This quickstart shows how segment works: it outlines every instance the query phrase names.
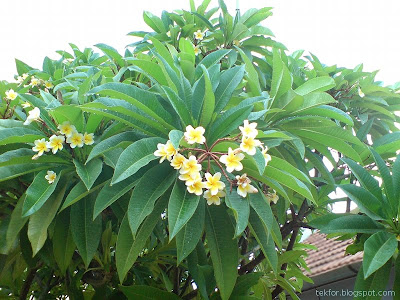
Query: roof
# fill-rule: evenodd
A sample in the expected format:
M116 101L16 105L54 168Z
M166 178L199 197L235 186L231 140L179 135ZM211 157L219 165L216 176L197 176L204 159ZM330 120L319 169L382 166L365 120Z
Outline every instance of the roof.
M314 233L303 242L306 244L311 244L317 247L319 250L307 250L308 256L305 260L311 272L305 274L311 278L321 274L329 272L354 263L362 261L363 253L359 252L354 255L345 255L345 250L348 245L352 244L352 240L348 240L326 239L326 235L319 233Z

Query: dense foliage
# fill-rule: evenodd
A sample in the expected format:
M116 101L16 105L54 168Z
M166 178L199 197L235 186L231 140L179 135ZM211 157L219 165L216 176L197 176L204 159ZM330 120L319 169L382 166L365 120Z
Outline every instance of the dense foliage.
M161 18L145 11L144 20L154 32L130 32L136 39L122 55L106 44L95 45L103 54L71 44L72 52L58 51L60 60L44 59L42 70L34 69L17 59L17 83L0 82L0 295L9 297L62 298L78 299L94 297L106 298L151 299L284 299L286 293L296 300L304 282L311 281L305 274L305 249L313 247L300 242L304 228L316 228L335 237L355 240L347 250L351 254L364 250L364 260L355 285L358 290L385 289L393 262L399 277L398 241L399 237L400 159L395 156L400 146L399 117L394 112L400 110L400 85L385 87L374 79L376 73L364 72L362 64L353 69L323 65L315 55L305 56L303 51L289 52L261 22L271 15L271 8L254 9L231 16L222 0L216 8L208 9L209 0L196 8L192 0L190 11L163 12ZM331 205L337 201L355 202L358 207L357 213L331 214ZM348 197L336 199L333 193L339 187Z

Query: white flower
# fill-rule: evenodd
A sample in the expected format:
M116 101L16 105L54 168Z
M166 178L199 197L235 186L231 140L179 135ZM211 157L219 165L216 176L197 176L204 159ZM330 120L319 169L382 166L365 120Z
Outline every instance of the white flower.
M32 149L33 151L38 152L32 159L36 159L40 156L43 155L44 152L48 152L50 151L48 142L44 140L46 139L44 138L33 141L35 145Z
M26 103L25 101L22 105L23 108L25 108L31 107L31 104L30 103L26 101Z
M76 129L74 125L71 125L69 121L66 121L56 127L59 129L60 133L66 136L67 138L72 136L73 133L76 132Z
M194 143L204 144L206 140L204 136L203 135L205 131L205 130L202 126L196 127L198 128L193 128L193 126L189 125L186 128L186 133L185 131L184 136L188 144L196 144Z
M52 149L52 153L55 154L56 154L58 150L62 150L63 148L63 143L65 142L65 138L64 136L60 136L52 135L49 140L48 147Z
M258 192L257 188L256 188L250 184L251 182L249 178L248 179L247 174L244 174L240 176L238 175L236 176L237 184L238 185L237 192L240 196L245 197L246 197L248 193L256 193Z
M211 190L206 190L203 195L203 197L207 200L207 204L210 205L214 204L216 205L220 205L221 201L220 200L221 197L225 197L226 195L227 194L223 191L217 191L219 192L215 195L212 195L210 191Z
M88 134L86 131L84 134L84 144L87 145L92 145L94 142L94 134L92 133Z
M200 30L197 30L194 34L195 39L200 40L202 40L203 39L205 34L199 29Z
M244 157L244 153L237 153L229 147L228 150L228 154L226 155L222 155L220 158L220 162L221 162L226 165L226 170L230 173L231 173L235 170L240 172L243 168L241 161Z
M200 53L201 53L201 50L199 46L198 45L194 47L194 52L196 56Z
M250 155L254 155L256 152L256 147L261 145L261 142L251 137L242 136L242 141L240 145L240 149Z
M54 171L47 171L47 175L45 177L46 181L47 179L49 184L55 183L54 182L55 180L57 175L56 174Z
M256 129L257 123L254 122L249 124L249 122L248 120L244 120L244 126L239 126L239 128L243 136L246 137L256 138L256 137L258 134L258 130Z
M75 131L71 136L66 139L67 143L69 143L71 148L79 147L79 148L83 147L84 143L84 138L83 134L81 134Z
M33 108L35 109L30 110L27 118L23 124L26 125L28 125L34 121L36 121L40 119L40 109L37 107Z
M7 99L11 100L15 100L18 95L13 89L11 89L5 92L5 94Z

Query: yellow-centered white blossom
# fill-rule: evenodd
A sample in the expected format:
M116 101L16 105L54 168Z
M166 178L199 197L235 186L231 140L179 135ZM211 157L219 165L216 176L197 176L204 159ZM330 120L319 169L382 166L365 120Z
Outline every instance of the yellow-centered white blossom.
M57 176L55 172L53 171L49 171L51 170L47 171L47 176L46 174L45 178L48 182L50 184L54 183L55 180Z
M29 111L28 116L24 123L22 124L27 125L28 125L34 121L36 121L40 119L40 109L37 107L36 107Z
M190 174L188 175L193 176L197 173L201 171L201 167L200 163L199 165L195 156L191 155L187 160L185 160L180 170L179 169L180 174Z
M169 37L171 37L171 32L169 31L165 34Z
M69 143L71 148L79 147L83 147L84 143L84 139L83 134L79 133L75 131L71 136L66 139L67 143Z
M203 39L205 34L199 29L200 30L197 30L194 34L195 39L200 40L202 40Z
M200 52L201 54L201 50L199 46L197 44L194 48L194 54L197 56Z
M237 153L229 147L228 150L228 154L226 155L222 155L220 158L220 162L221 162L226 165L226 170L230 173L231 173L235 170L236 171L241 171L243 168L241 161L244 157L244 153Z
M157 149L153 154L158 157L160 157L160 161L158 162L162 163L168 157L168 153L166 151L166 145L161 143L158 143L157 145Z
M86 131L83 136L85 146L86 145L92 145L94 142L94 135L93 133L89 133L89 135Z
M22 84L24 80L28 77L28 74L24 73L22 76L18 76L17 78L17 82L20 84Z
M63 143L65 142L65 138L64 136L60 136L52 135L49 140L48 145L50 149L51 147L53 155L54 154L56 154L58 150L62 150L63 148Z
M226 193L223 191L217 191L219 192L215 195L212 195L210 191L211 190L206 190L203 195L203 197L207 200L207 204L210 205L214 204L216 205L220 205L221 201L220 198L226 196Z
M30 84L32 87L38 86L40 84L40 80L37 78L32 76Z
M361 89L360 87L358 90L359 97L360 96L362 99L365 95Z
M276 204L279 199L279 197L276 193L276 191L272 192L274 193L267 193L266 196L269 202L271 203L271 202L275 204Z
M244 124L243 126L239 126L239 128L243 136L246 137L256 138L256 137L258 134L258 130L256 129L257 123L254 122L250 124L248 120L244 120Z
M5 93L7 99L11 100L15 100L17 98L18 94L12 89L8 90Z
M203 144L206 140L204 136L205 129L201 126L194 128L190 125L189 124L186 128L186 132L184 134L185 139L188 143L189 144L196 144L194 143Z
M210 191L211 195L217 195L218 193L218 191L222 190L225 188L225 184L221 181L220 182L221 177L221 173L219 172L218 172L213 175L207 172L205 175L206 180L205 185L206 188Z
M47 81L45 81L44 84L47 89L50 89L54 87L54 86L51 82Z
M182 168L184 161L185 163L186 158L181 154L178 153L173 156L173 157L170 164L174 169L178 170Z
M269 161L271 161L271 156L267 153L268 149L268 147L266 146L260 145L261 149L262 149L261 153L263 154L265 161L265 165L267 166Z
M26 101L26 103L25 101L22 105L22 108L26 108L31 107L31 104L30 103Z
M261 142L258 140L251 137L247 137L243 136L242 139L242 141L240 145L240 149L250 155L254 155L256 152L256 147L261 145Z
M245 197L246 197L248 193L256 193L258 192L257 188L256 188L250 184L251 182L246 173L239 176L238 174L236 177L238 188L237 187L237 192L240 196Z
M73 133L76 132L76 129L74 125L71 125L69 121L66 121L56 127L59 129L60 133L66 136L67 138L72 136Z
M166 158L170 161L174 155L178 153L179 148L177 149L175 149L171 141L169 139L165 145L165 150L167 154L168 157Z
M203 193L203 189L205 186L204 182L202 182L202 177L201 179L200 173L199 175L194 178L194 179L190 181L186 181L187 189L189 192L197 195L201 195Z
M50 151L48 142L44 140L46 139L44 138L33 141L35 145L32 149L33 151L38 152L35 157L34 159L38 158L39 156L43 155L44 152L48 152Z

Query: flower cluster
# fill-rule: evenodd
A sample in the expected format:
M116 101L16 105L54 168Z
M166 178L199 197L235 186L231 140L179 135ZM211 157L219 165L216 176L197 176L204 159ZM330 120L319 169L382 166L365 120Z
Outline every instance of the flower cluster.
M34 76L33 75L30 79L30 83L27 85L24 86L36 87L40 88L39 87L43 86L47 89L50 89L54 87L54 85L49 81L37 78ZM21 76L18 76L17 79L18 84L21 85L29 76L29 75L25 73Z
M194 37L197 41L197 43L200 43L204 38L205 37L205 33L204 32L203 33L200 29L195 32L194 33ZM200 45L198 44L194 46L194 52L196 56L200 53L201 53Z
M33 156L32 159L36 159L41 156L44 152L48 152L51 150L53 154L55 154L63 149L64 142L68 143L71 148L79 147L80 149L84 145L92 145L94 142L94 134L85 132L84 134L79 133L74 126L67 121L57 126L59 130L60 135L53 134L46 142L45 138L39 139L34 141L35 146L31 149L38 153Z
M251 184L251 181L247 174L236 175L235 179L230 178L226 172L231 173L235 171L240 171L244 168L241 161L245 158L245 153L252 156L257 152L256 147L260 147L264 156L266 165L272 159L267 153L268 148L263 146L261 142L256 139L258 132L256 123L250 123L245 119L243 126L239 126L240 134L234 138L227 138L218 140L209 148L206 142L206 138L204 137L205 129L200 126L196 128L190 125L187 126L183 136L188 145L192 145L197 144L205 146L205 149L199 148L175 148L169 139L165 144L159 143L157 149L154 153L155 156L160 157L160 164L167 159L173 168L179 171L179 179L185 182L188 192L198 195L202 195L207 201L208 205L214 204L219 205L222 197L226 196L225 183L221 181L222 173L233 188L233 186L237 186L237 192L240 196L245 197L251 193L257 193L258 189ZM229 139L236 141L239 136L243 137L239 147L235 149L229 147L227 153L213 152L212 148L221 141ZM214 174L210 174L210 163L211 159L221 171ZM207 159L208 165L207 170L203 172L202 167L202 163ZM187 156L180 154L185 151L189 151ZM197 152L197 156L191 152Z

